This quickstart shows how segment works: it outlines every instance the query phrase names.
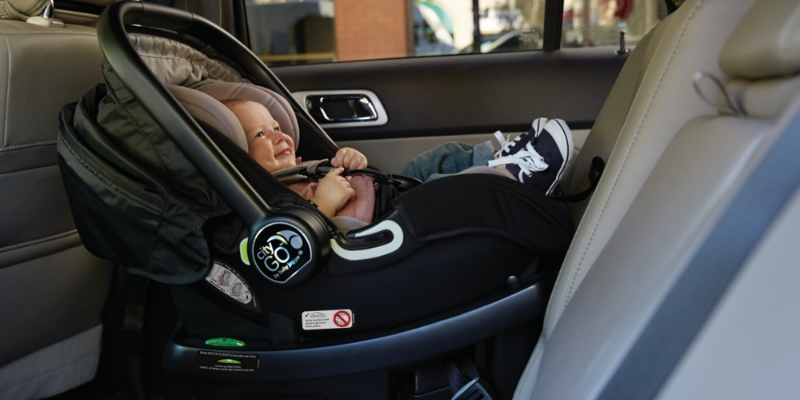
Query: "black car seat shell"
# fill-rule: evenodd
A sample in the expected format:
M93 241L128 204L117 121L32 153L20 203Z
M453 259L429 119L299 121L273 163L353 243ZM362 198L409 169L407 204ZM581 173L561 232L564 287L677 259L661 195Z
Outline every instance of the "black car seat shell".
M202 342L210 336L228 336L248 340L252 346L240 352L261 358L264 368L236 379L263 381L312 378L383 369L439 355L509 329L541 314L549 283L571 237L572 224L565 206L505 176L466 174L424 184L394 199L396 210L366 228L342 231L311 205L278 182L246 154L242 148L210 125L193 119L170 92L169 85L201 86L226 75L233 82L251 81L286 96L287 91L249 51L223 31L201 18L160 6L127 2L110 5L99 21L100 42L107 57L103 70L107 85L94 88L78 104L64 107L59 144L61 167L79 229L91 251L134 272L171 285L182 322L164 356L168 370L187 375L225 380L218 370L197 368L195 356L212 348ZM127 23L178 30L214 46L221 60L236 60L236 69L195 68L206 63L195 58L179 73L161 74L144 63L133 48L146 40L140 37L130 41L124 27ZM304 239L297 252L300 268L283 276L255 262L266 246L261 239L276 234ZM306 158L330 158L335 150L327 136L291 103L303 139L298 154ZM302 314L317 310L352 310L353 328L329 331L304 331ZM257 301L240 304L213 287L208 276L213 267L234 271ZM354 351L366 355L360 363L341 365L336 360Z

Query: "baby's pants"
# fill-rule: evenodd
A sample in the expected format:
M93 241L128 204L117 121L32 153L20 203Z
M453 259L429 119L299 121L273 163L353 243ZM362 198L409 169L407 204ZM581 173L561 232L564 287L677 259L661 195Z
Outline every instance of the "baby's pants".
M452 142L445 143L433 149L424 152L415 157L403 170L402 175L412 177L425 182L458 173L475 166L487 166L489 161L494 158L494 150L490 140L476 145L470 145Z

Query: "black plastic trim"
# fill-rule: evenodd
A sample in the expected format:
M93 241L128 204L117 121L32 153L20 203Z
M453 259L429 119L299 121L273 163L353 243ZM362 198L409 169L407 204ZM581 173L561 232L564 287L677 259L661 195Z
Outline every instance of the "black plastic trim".
M563 0L546 0L545 7L543 42L543 51L554 51L560 49L561 45L563 18Z
M62 10L78 12L97 15L100 15L106 7L102 6L84 3L75 1L65 0L59 0L54 2L56 10Z
M228 0L232 1L234 25L233 27L234 35L243 45L249 48L250 43L248 23L246 13L245 0Z
M183 375L216 379L256 381L274 381L315 378L347 374L387 368L422 360L464 347L512 328L540 316L549 295L544 283L539 283L477 309L421 327L382 337L349 343L320 347L312 347L283 350L254 350L247 347L226 352L236 354L259 355L260 367L254 372L217 372L199 369L195 364L195 358L199 350L211 350L223 353L227 351L205 346L194 347L180 343L183 338L175 334L166 345L163 361L163 365L167 371Z

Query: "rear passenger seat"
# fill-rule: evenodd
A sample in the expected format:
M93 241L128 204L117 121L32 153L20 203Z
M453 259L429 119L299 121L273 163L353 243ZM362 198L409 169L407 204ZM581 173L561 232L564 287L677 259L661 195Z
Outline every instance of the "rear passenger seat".
M667 27L658 26L647 48L649 52L660 29L667 29L645 74L610 161L611 170L605 175L584 217L548 308L544 331L515 394L515 399L592 399L598 395L723 210L756 163L800 108L800 58L800 4L794 1L760 0L749 10L744 1L689 1L675 14ZM703 65L703 61L718 54L720 68L732 79L726 86L749 117L730 116L727 105L717 111L704 104L692 87L691 73L704 70L722 78L721 69ZM732 28L745 10L747 14L719 52L708 43L681 43L682 34L702 40L699 30L703 25L717 41ZM707 113L682 125L679 120L699 111ZM696 66L687 54L699 56ZM671 132L684 125L673 137Z
M57 164L56 141L58 130L58 115L62 106L77 100L96 83L102 82L100 67L102 59L94 28L67 23L66 27L43 27L13 19L8 10L15 6L24 11L43 2L18 1L2 3L7 19L0 20L0 109L4 110L0 124L0 247L0 365L0 399L37 399L52 396L93 379L98 365L102 328L100 316L113 270L108 263L93 256L86 251L76 230ZM91 23L92 18L75 13L56 13L57 17L70 17Z
M517 390L518 394L530 392L537 379L538 365L554 329L564 309L614 232L661 154L681 126L694 117L715 112L715 108L698 97L692 88L691 75L698 70L721 75L716 56L728 37L755 0L689 0L662 22L637 45L624 66L572 168L573 175L562 185L566 193L577 193L589 186L588 177L574 171L588 171L591 160L596 155L608 161L605 171L592 198L572 210L574 218L580 223L550 298L541 335Z

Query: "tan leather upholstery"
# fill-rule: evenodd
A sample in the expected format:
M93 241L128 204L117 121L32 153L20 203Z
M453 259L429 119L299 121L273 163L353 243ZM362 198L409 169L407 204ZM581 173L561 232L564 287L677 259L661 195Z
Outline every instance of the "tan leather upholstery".
M56 141L59 111L63 105L76 101L93 85L102 81L100 70L102 59L94 30L86 27L44 28L19 21L0 21L0 139L0 302L0 339L0 398L24 399L51 396L93 378L99 356L99 316L107 293L112 270L107 263L89 254L81 244L71 214L57 164ZM44 356L33 354L46 348L48 363L39 362ZM67 345L72 346L68 352L62 348Z
M541 358L564 310L614 233L657 161L680 127L695 116L715 113L717 108L697 96L692 86L692 75L699 70L722 75L716 59L725 41L754 1L750 0L689 0L655 28L635 50L624 67L578 157L573 171L586 171L592 157L599 156L608 161L605 172L585 211L579 206L573 210L580 223L550 299L541 336L517 390L517 399L527 399L536 383ZM582 173L575 173L565 185L566 193L578 192L589 185Z
M800 1L772 0L758 2L751 13L752 17L732 31L731 38L719 54L719 65L730 78L747 79L758 79L795 74L800 71L800 31L794 28L800 21Z
M0 3L0 18L5 19L9 19L26 20L28 17L42 14L49 0L5 0Z
M26 20L27 17L41 15L50 0L4 0L0 2L0 18L7 19ZM89 14L65 11L56 11L55 18L62 19L66 14L67 24L71 21L83 21L87 24L93 23L96 17ZM113 0L83 0L78 3L100 6L106 6L114 2ZM83 14L79 20L74 18ZM82 22L77 22L83 24Z
M695 118L679 131L665 151L610 240L595 262L554 328L542 353L535 386L526 385L526 393L518 393L518 398L535 399L591 399L618 366L618 362L632 346L640 331L684 268L747 175L780 130L773 122L735 117L707 115Z
M646 71L610 160L611 174L603 177L607 188L595 194L581 223L587 241L581 242L577 236L559 279L548 309L543 333L515 394L516 399L585 399L594 398L632 344L648 319L691 257L726 204L793 115L800 112L800 97L795 89L797 79L789 76L770 81L733 82L739 93L783 93L784 104L771 103L774 109L750 103L750 111L759 110L748 118L725 115L701 100L692 87L691 72L710 71L721 78L720 69L706 63L721 50L725 32L730 32L750 5L748 1L701 1L687 1L673 17ZM759 19L764 7L775 7L774 1L765 0L747 14L742 25L751 29L775 22ZM785 32L798 32L800 21L789 20L789 28L756 30L779 42ZM683 124L677 120L690 115L687 105L702 114ZM603 244L594 249L588 244L599 233ZM611 214L611 226L603 226L603 216ZM681 37L692 37L690 44L681 45ZM625 195L613 194L614 186L622 188ZM638 130L629 138L632 121ZM580 257L575 258L574 249L581 249ZM658 91L659 84L672 89ZM668 32L681 24L686 27ZM740 39L732 36L727 43ZM679 125L685 125L673 136Z
M698 71L706 71L721 75L716 56L729 34L752 4L754 0L689 0L665 21L657 26L645 48L637 47L634 52L644 51L641 67L624 68L612 92L615 97L609 97L579 156L579 164L598 155L607 160L607 168L582 218L553 293L546 318L544 336L549 333L576 288L613 232L657 160L681 125L695 116L715 112L715 108L696 95L692 87L692 74ZM638 81L631 100L630 94L617 91L616 86L628 86ZM610 143L615 143L611 154L604 154ZM618 105L627 103L631 105L628 111Z

